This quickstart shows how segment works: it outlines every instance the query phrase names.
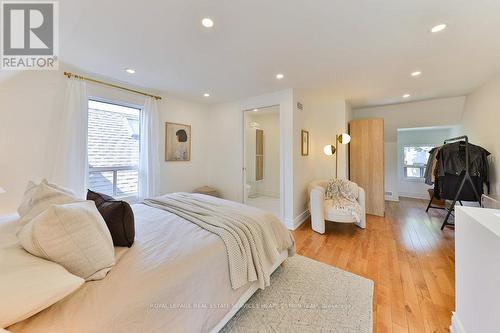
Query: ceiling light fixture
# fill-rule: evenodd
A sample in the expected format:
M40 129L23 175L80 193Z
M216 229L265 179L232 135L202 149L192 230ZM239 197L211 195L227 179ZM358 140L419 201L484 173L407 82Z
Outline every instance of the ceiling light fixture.
M129 68L128 67L125 71L130 74L134 74L137 72L133 69Z
M280 73L276 75L276 79L280 80L284 78L284 75Z
M408 94L405 94L401 97L406 98L408 98L412 95Z
M258 110L256 107L254 110L253 108L253 112L257 112Z
M420 71L415 71L411 73L411 76L416 77L421 75L423 73Z
M210 97L210 94L208 93L204 93L203 96L206 97Z
M208 28L212 28L214 25L214 21L212 19L208 18L203 18L201 22L204 27Z
M432 33L436 33L442 31L447 28L447 25L445 24L440 24L438 25L437 25L433 27L432 27L431 31Z

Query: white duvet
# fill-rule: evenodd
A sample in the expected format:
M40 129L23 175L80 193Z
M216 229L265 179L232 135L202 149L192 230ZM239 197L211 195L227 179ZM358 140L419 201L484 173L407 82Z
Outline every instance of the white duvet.
M132 248L117 248L117 263L104 280L88 282L71 295L36 315L8 328L10 332L71 332L76 333L111 332L209 332L230 311L232 306L251 286L245 286L236 290L232 290L229 276L228 259L223 241L217 236L171 213L141 204L133 205L136 227L136 240Z

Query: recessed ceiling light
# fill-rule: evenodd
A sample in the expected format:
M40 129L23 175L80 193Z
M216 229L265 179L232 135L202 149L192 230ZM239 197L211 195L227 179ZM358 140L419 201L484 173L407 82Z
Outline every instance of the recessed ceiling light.
M259 111L258 110L257 108L252 110L255 112Z
M415 77L418 76L419 76L423 73L420 71L415 71L411 73L411 76Z
M276 79L279 79L280 80L284 78L284 75L280 73L276 75Z
M405 94L401 97L406 98L408 98L412 95L408 94Z
M204 93L203 96L206 97L210 97L210 94L208 93Z
M212 28L214 25L214 21L212 19L208 18L203 18L201 22L204 27L208 28Z
M440 24L438 25L437 25L433 27L432 27L431 31L432 33L436 33L442 31L447 28L447 25L445 24Z
M133 74L137 72L133 69L129 68L125 70L127 71L126 72L130 74Z

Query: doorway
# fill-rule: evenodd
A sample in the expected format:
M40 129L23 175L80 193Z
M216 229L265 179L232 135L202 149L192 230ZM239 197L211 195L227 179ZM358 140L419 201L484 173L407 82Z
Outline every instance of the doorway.
M273 213L280 219L282 215L281 210L280 192L281 186L280 143L280 109L279 105L257 108L244 111L244 197L244 203L251 206Z

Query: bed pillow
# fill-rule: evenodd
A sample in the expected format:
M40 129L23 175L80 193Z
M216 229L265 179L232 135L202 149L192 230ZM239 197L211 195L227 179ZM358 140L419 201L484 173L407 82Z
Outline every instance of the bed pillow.
M77 289L84 283L83 279L70 273L60 265L34 256L23 250L19 244L0 249L0 327L6 327L23 320L33 315L57 302L73 292Z
M26 251L36 256L41 257L60 264L70 272L86 280L99 280L105 277L107 273L115 263L114 250L112 239L104 221L92 200L51 206L22 227L18 234L19 241Z
M134 241L135 234L134 219L134 215L130 205L126 202L117 200L107 195L88 190L87 195L87 200L93 200L99 212L102 216L111 234L114 246L122 246L131 247Z
M51 204L62 204L80 201L83 201L75 197L73 193L70 191L54 184L50 184L44 179L40 184L36 184L30 180L24 194L20 205L18 209L18 213L20 217L19 224L24 225L26 224L32 219L47 209Z

